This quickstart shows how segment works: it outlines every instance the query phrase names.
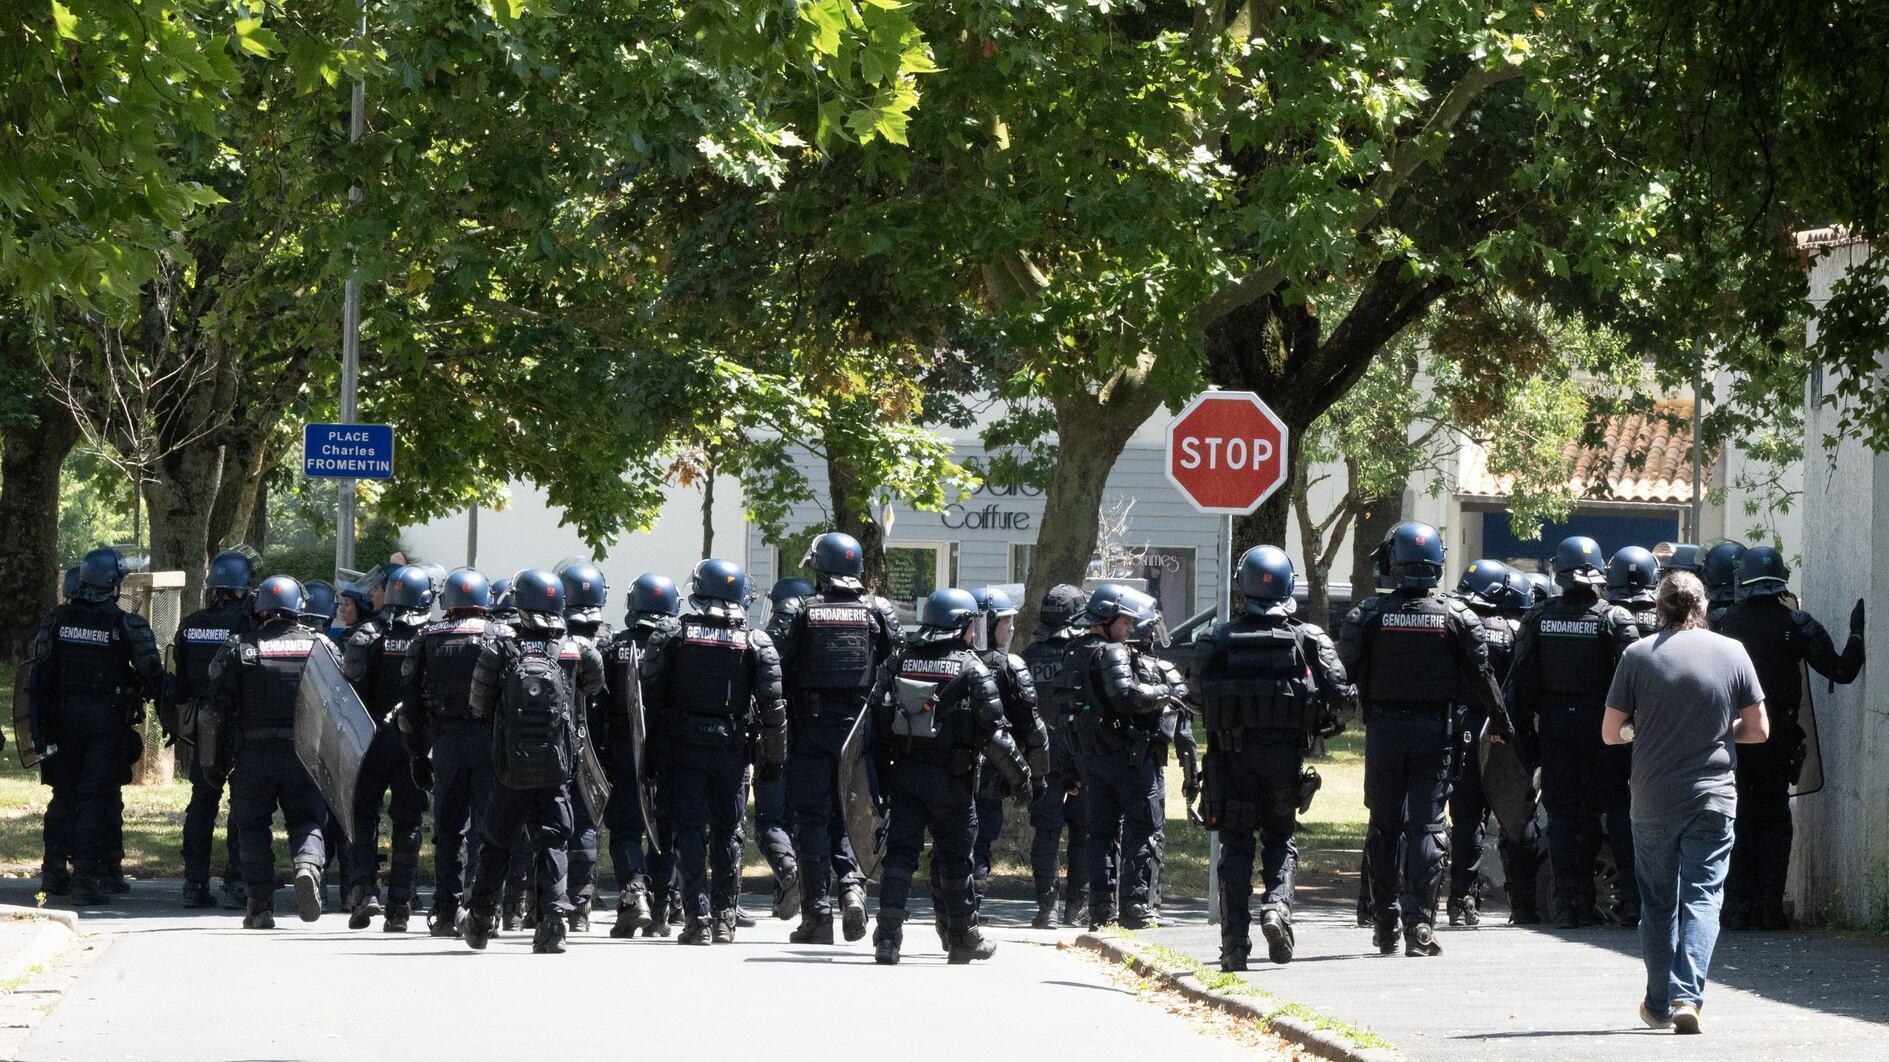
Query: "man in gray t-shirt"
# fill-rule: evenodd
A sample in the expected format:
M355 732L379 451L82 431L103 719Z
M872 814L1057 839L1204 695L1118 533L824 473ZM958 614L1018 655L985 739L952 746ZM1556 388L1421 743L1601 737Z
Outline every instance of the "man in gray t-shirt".
M1741 711L1764 700L1754 667L1741 643L1705 630L1668 630L1634 644L1622 656L1607 699L1608 707L1626 715L1632 724L1632 819L1636 824L1674 822L1708 809L1732 818L1736 816L1734 723Z

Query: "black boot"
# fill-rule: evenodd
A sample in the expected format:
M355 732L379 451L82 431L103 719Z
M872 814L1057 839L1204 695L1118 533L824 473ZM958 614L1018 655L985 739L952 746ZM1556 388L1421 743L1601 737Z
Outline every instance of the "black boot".
M182 906L188 909L205 909L216 908L219 904L212 894L207 883L193 882L187 882L183 889L183 895Z
M71 895L76 906L100 906L108 904L110 898L98 878L88 875L75 875L72 879Z
M1569 930L1577 929L1588 923L1583 917L1580 910L1573 902L1557 903L1554 922L1555 929Z
M738 910L723 913L714 920L712 928L712 944L733 944L735 937L735 931L739 924Z
M408 928L411 912L411 904L404 902L390 902L386 907L383 918L383 931L389 933L405 933Z
M110 894L117 895L128 894L131 890L130 882L126 877L121 866L110 867L100 880L102 889Z
M501 922L503 932L515 932L519 929L520 907L520 900L506 900L503 904L503 910Z
M1615 904L1614 915L1616 921L1621 927L1630 929L1638 927L1641 916L1641 909L1639 900L1637 896L1619 898Z
M571 910L565 918L571 934L588 933L591 927L590 918L591 901L587 897L574 902Z
M776 881L772 914L778 920L791 920L801 905L801 889L799 876L796 865L788 864Z
M633 937L637 931L648 928L652 920L647 892L639 887L633 886L623 892L616 913L616 919L610 931L611 938L623 939Z
M294 877L294 887L297 899L298 915L303 922L311 923L318 920L322 912L322 876L320 867L308 864L296 866Z
M790 934L790 943L805 945L831 945L835 943L833 917L831 913L804 912L800 923Z
M50 896L67 896L73 892L73 876L69 869L62 864L57 866L48 865L42 869L42 885L41 890Z
M1463 926L1474 927L1480 925L1479 902L1473 894L1451 898L1448 904L1448 921L1451 926Z
M443 938L458 935L456 926L458 909L456 901L446 900L436 900L428 919L429 936Z
M246 882L239 878L225 879L221 889L223 900L223 906L227 909L247 909L248 893Z
M1037 911L1030 924L1033 929L1052 929L1055 925L1057 903L1056 898L1052 895L1039 901Z
M1089 904L1086 896L1080 896L1066 902L1063 915L1063 922L1066 926L1087 927L1089 923Z
M1108 925L1117 923L1116 913L1112 902L1107 900L1099 901L1092 898L1089 904L1089 910L1088 927L1092 932Z
M563 954L566 950L566 920L556 916L556 912L552 912L550 917L541 918L534 933L532 948L533 954Z
M1219 960L1219 969L1223 972L1242 972L1247 970L1251 944L1244 928L1236 929L1223 922L1221 934L1221 950Z
M668 899L660 897L651 897L651 922L641 931L645 937L669 937L672 931L672 919L668 916L672 905Z
M677 938L678 943L684 945L699 945L706 946L711 943L711 928L708 920L690 917L685 926Z
M974 916L965 925L951 927L951 942L947 955L948 964L959 965L991 958L997 947L996 943L983 936Z
M381 915L382 910L377 892L371 885L357 885L351 890L348 902L350 913L347 927L354 930L366 929L371 923L372 919Z
M907 915L906 910L882 907L878 914L876 927L873 936L875 962L882 965L895 965L899 963L903 937L902 927Z
M489 905L482 906L476 905L461 912L458 916L458 929L461 937L473 950L484 950L499 926L499 910Z
M1433 927L1428 921L1419 921L1405 927L1405 956L1410 957L1426 957L1440 955L1442 950L1440 945L1435 939Z
M843 935L845 940L851 942L863 939L867 932L867 918L864 889L856 884L842 887L840 895Z
M731 913L734 925L740 928L753 928L757 923L753 916L749 914L737 903Z
M933 903L934 929L940 943L940 948L948 953L952 945L952 936L942 901L934 896Z
M1389 918L1378 918L1373 930L1373 943L1378 948L1380 955L1391 955L1395 953L1399 941L1400 931L1397 919L1393 916Z
M244 929L270 930L275 928L272 904L267 899L251 899L247 905L247 913L242 923Z
M1289 963L1293 957L1295 946L1295 935L1288 913L1277 909L1264 911L1261 916L1261 929L1268 946L1268 956L1271 962L1282 965Z

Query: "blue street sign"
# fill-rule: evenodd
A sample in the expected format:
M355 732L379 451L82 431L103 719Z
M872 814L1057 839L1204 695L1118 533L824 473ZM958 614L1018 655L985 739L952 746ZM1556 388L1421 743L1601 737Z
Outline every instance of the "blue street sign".
M395 446L392 426L383 424L310 424L304 428L304 471L306 476L318 478L382 479L392 478Z

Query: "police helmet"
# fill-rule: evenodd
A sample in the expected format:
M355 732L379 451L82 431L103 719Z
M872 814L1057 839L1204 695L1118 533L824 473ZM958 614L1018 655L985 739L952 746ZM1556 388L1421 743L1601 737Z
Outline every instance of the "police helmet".
M979 602L972 593L956 588L942 588L932 592L920 605L918 617L921 626L936 631L961 632L980 612Z
M815 593L815 587L805 580L795 577L789 577L778 580L771 589L769 595L771 603L777 607L785 601L810 596Z
M122 579L123 559L116 551L104 546L88 552L82 559L79 565L78 587L75 597L82 600L101 601L117 597Z
M1604 585L1606 579L1603 556L1596 541L1586 536L1569 536L1561 541L1556 548L1553 566L1555 582L1564 588L1579 586L1594 588Z
M386 606L393 608L420 610L430 609L433 603L434 591L432 578L424 568L416 565L402 565L387 578L384 599Z
M596 613L606 604L607 590L604 574L593 564L581 561L565 565L557 571L564 584L567 613Z
M360 617L364 618L376 611L373 599L373 585L367 577L356 580L343 581L337 589L341 597L351 601L355 604Z
M460 609L488 610L492 605L492 585L482 573L472 567L459 567L447 575L440 597L441 607L447 610Z
M1107 625L1127 610L1123 602L1123 594L1129 589L1119 584L1105 583L1090 592L1080 619L1085 626L1098 626Z
M1525 579L1532 602L1538 604L1554 597L1554 585L1547 575L1539 572L1533 572L1525 574Z
M80 584L80 568L77 564L70 567L65 571L62 582L62 589L61 596L63 600L69 601L74 599L78 592Z
M510 590L514 599L515 607L522 613L538 615L552 614L561 620L564 610L564 590L562 582L554 573L541 569L527 569L517 573L513 578Z
M653 614L673 616L680 612L679 592L673 580L657 573L643 573L632 584L630 594L630 611L634 614Z
M1701 574L1703 567L1703 551L1699 545L1688 543L1674 545L1672 552L1661 565L1662 576L1675 571L1686 571L1697 575Z
M691 601L716 602L744 608L749 601L749 580L741 566L730 560L712 558L698 563L691 572Z
M999 620L1016 615L1019 610L1006 591L996 587L984 587L970 592L982 617L984 643L986 647L998 647L996 641L996 628Z
M1713 546L1707 551L1702 567L1702 577L1707 590L1721 592L1733 589L1738 581L1738 574L1746 548L1741 542L1723 541Z
M1139 642L1152 642L1164 646L1168 644L1168 636L1157 600L1150 595L1138 590L1129 589L1124 592L1125 613L1134 616L1133 639Z
M254 581L254 567L249 557L242 552L226 550L211 558L205 588L211 591L231 591L238 594L247 593Z
M512 591L513 579L507 575L491 580L490 589L494 609L500 609L511 608L515 607Z
M267 618L284 613L299 617L306 609L307 603L306 594L301 583L292 577L283 574L264 579L256 591L253 609L257 616Z
M1747 597L1764 597L1780 595L1787 592L1790 569L1780 551L1768 546L1758 546L1748 550L1741 557L1738 570L1738 584Z
M332 622L338 611L338 599L336 587L326 580L317 579L304 582L304 603L302 613L304 619L312 621L311 625L326 627Z
M816 572L822 583L857 589L862 585L860 581L864 566L863 548L855 537L841 532L829 532L816 536L802 561Z
M1606 585L1611 590L1622 591L1650 589L1658 583L1660 569L1659 562L1652 552L1642 547L1629 545L1617 550L1608 563L1606 574Z
M1434 526L1416 521L1405 521L1392 529L1387 559L1389 573L1398 587L1404 589L1427 589L1436 586L1441 580L1446 556L1440 533Z
M1090 596L1079 587L1069 584L1056 584L1045 593L1039 608L1039 631L1052 633L1067 627L1076 621L1086 608Z
M1240 559L1236 576L1237 587L1251 611L1263 612L1291 599L1296 583L1296 573L1290 557L1284 550L1272 545L1259 545L1248 550Z
M1521 573L1509 569L1501 584L1490 588L1484 596L1494 607L1501 611L1518 613L1527 610L1534 602L1530 580Z
M1496 604L1495 598L1508 583L1512 570L1502 561L1485 558L1472 562L1464 571L1455 589L1458 594L1475 597L1492 605Z

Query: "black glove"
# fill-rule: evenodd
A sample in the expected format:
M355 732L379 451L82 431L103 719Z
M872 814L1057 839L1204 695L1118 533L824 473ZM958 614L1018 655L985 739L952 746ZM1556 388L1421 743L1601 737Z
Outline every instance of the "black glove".
M1049 789L1049 780L1046 774L1033 772L1030 781L1030 798L1032 803Z
M784 773L784 763L776 762L764 762L757 767L757 780L764 783L771 783L780 779Z
M1861 638L1865 632L1865 600L1859 599L1853 608L1850 618L1850 632L1853 637Z
M415 785L422 790L430 792L434 783L434 771L429 757L417 756L410 761L410 774Z

